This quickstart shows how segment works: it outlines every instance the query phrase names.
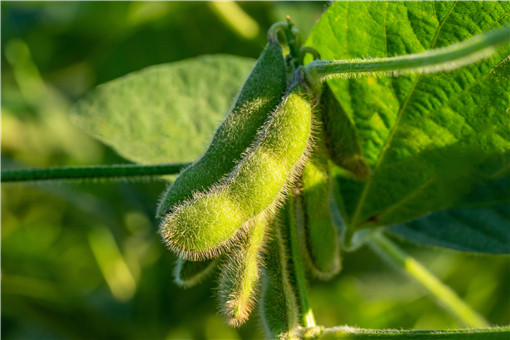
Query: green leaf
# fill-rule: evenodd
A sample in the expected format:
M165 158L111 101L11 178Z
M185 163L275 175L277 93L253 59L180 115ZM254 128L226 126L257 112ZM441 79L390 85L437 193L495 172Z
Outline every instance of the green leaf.
M415 243L438 246L464 251L499 254L510 254L510 178L501 178L477 187L467 195L465 200L456 208L432 213L432 214L400 225L388 228L387 231L399 237Z
M477 186L464 197L463 201L458 204L455 208L462 208L485 207L489 208L504 205L510 205L510 176L500 178L487 181L482 184Z
M248 58L224 55L199 56L198 57L178 62L153 66L106 83L97 87L76 103L71 112L72 121L85 131L106 144L111 146L121 155L131 161L148 164L195 161L205 149L216 127L228 111L233 100L253 66L255 60Z
M414 243L437 246L469 252L474 252L498 254L510 254L510 234L509 230L510 220L510 205L493 208L477 208L451 209L443 211L435 212L425 217L397 226L389 228L389 232L399 237Z
M498 49L493 56L482 61L447 73L332 80L327 82L354 127L363 157L371 169L373 176L365 182L337 174L340 208L350 229L399 224L430 213L456 206L472 188L488 179L505 175L510 169L510 64L509 59L510 45ZM334 2L324 14L315 27L307 43L319 51L322 58L328 60L402 55L450 45L475 35L498 27L510 21L510 3L500 2Z

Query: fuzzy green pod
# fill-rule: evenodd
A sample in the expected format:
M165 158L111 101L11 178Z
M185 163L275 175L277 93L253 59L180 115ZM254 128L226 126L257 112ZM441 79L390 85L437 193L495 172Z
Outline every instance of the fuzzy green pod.
M194 286L200 283L214 272L218 266L220 259L219 257L212 260L200 261L188 261L178 258L176 264L173 274L175 283L180 286L184 288L189 288Z
M323 122L324 138L325 143L330 158L336 165L349 171L356 177L362 179L368 179L371 175L371 170L364 160L362 156L356 131L352 121L347 115L335 97L329 86L325 83L322 89L322 93L320 101L320 108Z
M328 159L321 129L318 129L315 142L315 147L303 170L301 177L301 187L300 194L296 196L296 211L301 240L303 257L309 271L313 277L323 280L329 280L341 270L340 241L337 229L333 222L332 214L330 210L331 182Z
M297 332L299 325L299 318L300 314L298 297L293 279L293 265L290 257L289 232L288 227L285 223L287 218L285 209L281 209L277 217L274 218L269 229L272 235L271 240L268 244L265 261L266 267L265 274L263 278L263 289L260 303L261 320L268 338L289 339L299 339Z
M257 292L262 268L262 255L265 241L266 219L263 213L254 219L254 224L247 236L240 246L232 248L227 254L227 260L221 271L218 288L218 293L220 308L227 324L234 327L239 327L247 320L252 310L256 303Z
M247 229L246 222L263 212L271 209L282 195L281 193L286 184L293 181L306 158L308 143L311 131L311 105L304 86L296 84L260 130L254 143L244 154L243 158L226 178L208 192L197 196L192 200L175 208L175 210L167 214L161 225L160 231L166 244L182 258L195 260L214 257L230 246L236 239L233 235L240 235Z
M243 156L243 152L251 145L258 131L274 109L278 106L286 89L286 69L281 47L275 41L269 41L243 86L230 113L215 132L211 143L207 150L198 160L182 171L177 179L171 184L161 200L157 210L157 216L161 217L179 205L202 193L206 192L222 178L230 173Z

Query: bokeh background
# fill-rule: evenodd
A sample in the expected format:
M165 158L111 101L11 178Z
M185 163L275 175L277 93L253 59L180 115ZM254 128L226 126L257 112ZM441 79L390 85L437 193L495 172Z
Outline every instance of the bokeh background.
M154 213L158 198L167 184L162 180L143 181L53 182L2 186L1 275L2 339L258 339L262 336L255 312L247 324L238 330L226 327L217 312L214 294L215 277L194 288L184 290L173 284L172 273L175 258L160 242ZM67 111L74 101L96 85L151 65L175 61L203 54L225 53L256 58L265 44L266 31L271 24L290 15L305 38L327 4L322 2L243 2L238 4L253 21L239 20L235 13L220 13L211 2L11 2L1 1L2 169L125 163L114 151L92 139L70 124ZM344 271L331 282L311 282L311 303L319 323L328 326L347 324L367 328L418 328L435 329L460 327L459 323L435 304L420 287L380 259L368 248L344 254ZM408 244L400 244L446 283L494 325L510 324L510 264L507 256L477 256L435 248L418 248Z

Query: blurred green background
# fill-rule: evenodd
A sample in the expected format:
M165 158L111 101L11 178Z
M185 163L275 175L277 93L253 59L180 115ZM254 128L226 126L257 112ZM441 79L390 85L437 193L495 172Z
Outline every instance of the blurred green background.
M256 316L238 330L226 327L218 316L214 294L215 277L195 288L184 290L175 286L171 275L175 258L160 242L154 213L158 198L167 183L160 181L53 182L2 186L2 282L2 338L7 339L257 339L263 337ZM244 2L238 4L254 20L249 26L221 14L210 2L7 2L1 1L2 169L124 163L115 152L82 133L70 124L67 114L70 105L92 87L147 66L179 60L203 54L225 53L256 58L265 44L266 29L289 14L306 37L327 4L320 2ZM337 278L327 283L311 282L311 303L319 323L328 326L347 324L370 328L421 328L434 329L459 327L458 323L430 300L422 289L379 259L369 248L344 255L344 270ZM476 256L444 250L401 244L443 280L491 323L501 325L510 323L510 264L507 256Z

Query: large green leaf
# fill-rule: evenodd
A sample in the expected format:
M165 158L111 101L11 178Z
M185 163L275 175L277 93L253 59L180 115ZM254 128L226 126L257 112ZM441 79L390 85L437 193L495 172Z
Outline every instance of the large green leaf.
M338 79L327 82L352 123L364 158L373 171L373 177L363 182L337 174L340 208L350 229L376 226L393 225L411 220L431 212L447 209L463 201L465 194L488 179L508 175L510 164L510 68L509 58L510 46L502 46L493 56L482 61L450 72L393 77L383 76L376 78ZM336 2L323 14L306 43L319 51L323 60L393 56L419 52L448 45L500 26L510 20L510 2Z
M211 55L150 67L104 84L97 87L75 104L71 111L72 121L88 133L114 148L118 153L127 159L140 163L161 163L194 161L203 152L217 125L223 119L254 63L254 59L224 55Z
M501 254L510 253L510 178L504 178L490 181L482 186L477 187L467 195L464 201L459 207L433 213L418 219L386 229L391 233L397 236L417 243L433 245L465 251Z
M420 244L432 245L464 251L499 254L510 254L510 234L508 230L510 223L510 205L490 208L451 209L432 213L428 216L406 223L400 226L389 228L390 232L404 239Z

